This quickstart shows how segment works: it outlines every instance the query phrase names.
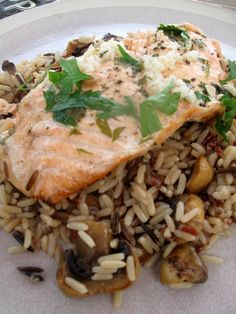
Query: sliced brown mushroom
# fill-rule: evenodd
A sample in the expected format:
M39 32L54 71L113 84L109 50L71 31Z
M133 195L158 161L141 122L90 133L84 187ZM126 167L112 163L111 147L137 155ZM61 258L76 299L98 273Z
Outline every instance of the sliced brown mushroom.
M186 225L192 227L195 232L197 233L193 234L195 233L191 233L196 236L197 235L202 231L205 214L204 204L200 197L194 194L185 194L181 199L183 202L185 206L185 214L196 208L198 208L198 214L185 224ZM186 231L184 230L183 230L181 231Z
M89 247L83 240L78 237L76 232L76 238L75 236L74 241L76 245L76 249L80 258L82 258L87 261L91 262L95 260L100 256L109 254L110 250L111 250L110 245L110 241L112 240L112 236L111 227L109 222L102 222L104 221L97 222L90 220L86 221L85 222L89 227L88 231L86 231L89 235L93 239L95 243L95 247L93 248Z
M94 281L90 279L82 279L78 280L87 287L88 291L86 294L82 294L66 285L65 280L66 277L73 277L67 266L66 259L66 255L65 253L61 259L57 273L57 282L59 287L63 292L66 295L70 297L77 297L89 296L101 293L111 293L117 291L123 290L129 287L133 283L127 278L126 271L124 270L118 272L114 275L113 279L104 281L103 280L99 281ZM136 276L136 279L139 273L140 269L140 265L138 259L134 256Z
M165 285L183 283L183 282L196 283L201 283L207 281L208 275L207 268L196 251L194 247L187 245L182 245L177 247L176 247L162 263L160 267L160 279L161 283Z

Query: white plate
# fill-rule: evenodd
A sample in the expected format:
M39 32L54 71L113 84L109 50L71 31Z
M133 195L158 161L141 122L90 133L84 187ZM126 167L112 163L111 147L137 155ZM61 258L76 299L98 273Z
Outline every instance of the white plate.
M146 29L154 29L160 22L167 23L175 23L187 21L197 25L209 35L222 41L224 53L230 58L236 58L236 13L180 0L153 1L155 0L135 1L120 0L110 1L106 0L94 1L72 1L68 0L35 9L0 21L0 60L10 59L16 62L26 58L32 58L36 53L62 50L68 40L83 34L94 34L101 35L107 32L112 32L122 34L129 30ZM36 314L43 313L56 314L95 313L109 313L113 311L109 296L103 295L79 300L66 298L56 287L55 274L56 270L54 261L43 254L26 254L11 256L6 252L8 246L15 244L14 240L8 235L1 232L0 261L0 313ZM140 313L181 314L185 313L198 314L206 313L211 314L236 313L236 269L235 265L236 257L236 231L233 227L233 236L228 238L222 238L215 246L212 251L215 255L223 257L225 261L223 266L209 266L209 279L205 284L197 285L192 289L183 291L172 290L160 285L157 270L143 270L140 278L136 284L124 293L124 306L118 313ZM39 265L46 269L46 282L33 286L20 274L15 270L18 265Z

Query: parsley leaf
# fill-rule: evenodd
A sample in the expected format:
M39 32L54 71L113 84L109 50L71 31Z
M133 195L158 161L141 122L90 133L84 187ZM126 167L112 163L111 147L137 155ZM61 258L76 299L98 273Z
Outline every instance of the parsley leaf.
M229 60L228 59L229 63L229 73L228 77L224 80L219 81L223 84L223 85L232 80L236 79L236 62Z
M60 65L63 69L63 71L59 72L55 72L49 71L49 80L55 85L59 87L62 93L67 94L71 92L74 85L76 85L79 90L81 86L81 82L90 78L91 78L91 76L85 73L81 72L78 66L76 59L74 58L75 59L63 60L60 61Z
M189 40L190 38L188 34L188 32L181 28L176 26L177 25L169 24L160 24L160 27L159 25L158 30L162 30L163 31L165 35L169 36L170 38L181 37L181 39L185 42Z
M77 148L77 150L78 152L87 154L91 155L94 154L82 148Z
M140 104L140 115L141 133L143 138L144 138L162 129L162 127L161 123L157 114L157 110L156 109L151 103L145 101Z
M107 121L108 120L104 120L97 118L96 121L97 126L98 126L102 133L111 138L112 138L112 131Z
M139 71L142 69L142 63L138 60L130 56L125 50L122 46L118 45L119 53L120 51L121 57L117 60L125 64L127 64L131 66L134 70Z
M123 105L113 102L112 107L111 105L109 109L107 106L106 110L102 109L101 108L99 113L97 113L97 117L101 118L102 119L107 119L122 115L131 116L137 119L138 119L138 115L134 104L131 97L127 96L125 96L124 99L126 100L126 104ZM96 109L99 110L99 109L100 108Z
M210 97L207 95L198 91L195 91L195 94L198 100L204 100L202 101L206 102L210 101Z
M146 137L160 130L162 127L161 123L157 114L157 109L166 114L169 115L173 114L177 109L180 97L180 93L171 93L171 89L175 86L173 80L163 91L153 96L148 97L147 99L140 104L140 114L141 132L143 137Z
M111 138L113 142L117 140L122 132L125 128L126 127L121 127L115 128L113 131L110 127L107 120L103 120L98 118L96 120L97 127L98 126L102 133Z
M236 98L233 97L228 94L224 96L223 97L221 101L226 110L224 113L221 117L219 116L217 117L215 126L218 133L222 136L225 141L229 140L228 139L226 134L229 130L230 129L233 122L234 118L236 114Z
M171 89L174 87L174 83L173 81L169 83L169 85L161 92L156 94L156 95L148 97L145 101L145 102L149 102L151 104L157 109L158 109L168 115L170 115L174 113L177 110L178 104L180 97L180 93L178 92L174 93L170 93Z
M113 130L112 138L112 142L116 141L119 137L121 133L122 133L125 128L126 127L118 127Z

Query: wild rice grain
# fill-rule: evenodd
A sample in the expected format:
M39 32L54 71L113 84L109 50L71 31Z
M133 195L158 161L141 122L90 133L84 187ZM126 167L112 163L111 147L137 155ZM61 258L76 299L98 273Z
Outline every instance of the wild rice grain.
M184 205L185 204L181 201L180 200L177 204L176 209L176 213L175 217L176 221L180 221L181 217L182 218L184 214L184 208L185 210Z
M133 205L133 210L135 214L136 214L140 221L144 223L147 222L149 217L145 214L143 210L137 205Z
M5 228L3 228L5 232L9 233L13 231L15 227L19 225L21 221L20 218L14 218L8 222L4 227Z
M113 295L113 304L114 308L119 309L121 308L122 304L122 291L116 291Z
M25 229L24 243L23 245L25 249L28 249L31 245L32 237L32 233L28 228L26 231Z
M126 263L122 261L114 260L107 260L105 261L104 261L100 263L101 267L106 268L110 268L114 269L115 268L122 268L126 266Z
M197 238L196 237L189 233L178 230L177 229L174 233L176 236L177 237L187 241L193 241Z
M80 222L71 222L67 224L67 228L73 230L78 231L82 230L87 231L89 228L87 224Z
M105 274L109 274L116 273L118 269L116 268L104 268L100 266L94 266L92 269L92 270L94 273Z
M153 249L149 242L147 241L146 237L142 236L138 239L138 241L141 245L147 252L147 253L152 254L153 254Z
M83 243L85 243L91 248L95 247L95 243L91 236L88 235L85 231L81 230L79 231L78 232L79 237L85 242Z
M130 226L132 224L135 214L134 210L132 208L128 210L124 218L124 223L126 226Z
M2 210L10 214L20 214L22 211L22 209L18 207L14 206L6 205L0 205L0 210Z
M126 262L126 270L128 279L132 282L135 281L136 277L135 269L134 260L133 256L128 256Z
M144 267L150 268L151 267L157 262L160 256L160 254L158 253L153 254L144 264Z
M47 253L48 249L48 237L49 236L45 235L41 238L41 247L44 252Z
M65 280L66 285L70 287L72 289L78 292L83 295L87 293L88 291L87 286L82 283L70 277L66 277Z
M43 221L45 222L47 226L53 227L57 227L60 226L61 222L60 220L54 219L51 217L47 215L43 214L41 214L40 217L42 220Z
M113 275L111 274L97 273L92 276L91 277L92 280L95 281L104 281L113 279Z
M174 242L172 242L169 244L168 244L163 253L163 258L166 258L172 251L175 247L176 247L177 243L173 241Z
M201 255L201 259L206 263L214 264L218 265L222 265L224 261L223 259L218 257L207 255Z
M16 254L20 253L27 252L27 251L23 246L19 245L15 246L10 247L7 249L8 253L12 254Z
M166 223L172 233L173 232L175 231L175 225L173 219L168 215L166 215L165 218Z
M199 208L195 208L193 209L181 217L180 220L183 223L185 223L189 221L195 217L197 214L198 216L199 210Z
M115 253L113 254L105 255L98 258L98 263L101 263L105 261L120 261L124 260L125 256L124 253Z

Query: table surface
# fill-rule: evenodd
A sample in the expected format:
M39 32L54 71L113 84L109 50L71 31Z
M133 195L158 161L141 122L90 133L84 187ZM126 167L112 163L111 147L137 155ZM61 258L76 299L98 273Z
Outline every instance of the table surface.
M190 0L194 2L204 3L220 7L223 7L228 9L235 10L236 12L236 0Z

